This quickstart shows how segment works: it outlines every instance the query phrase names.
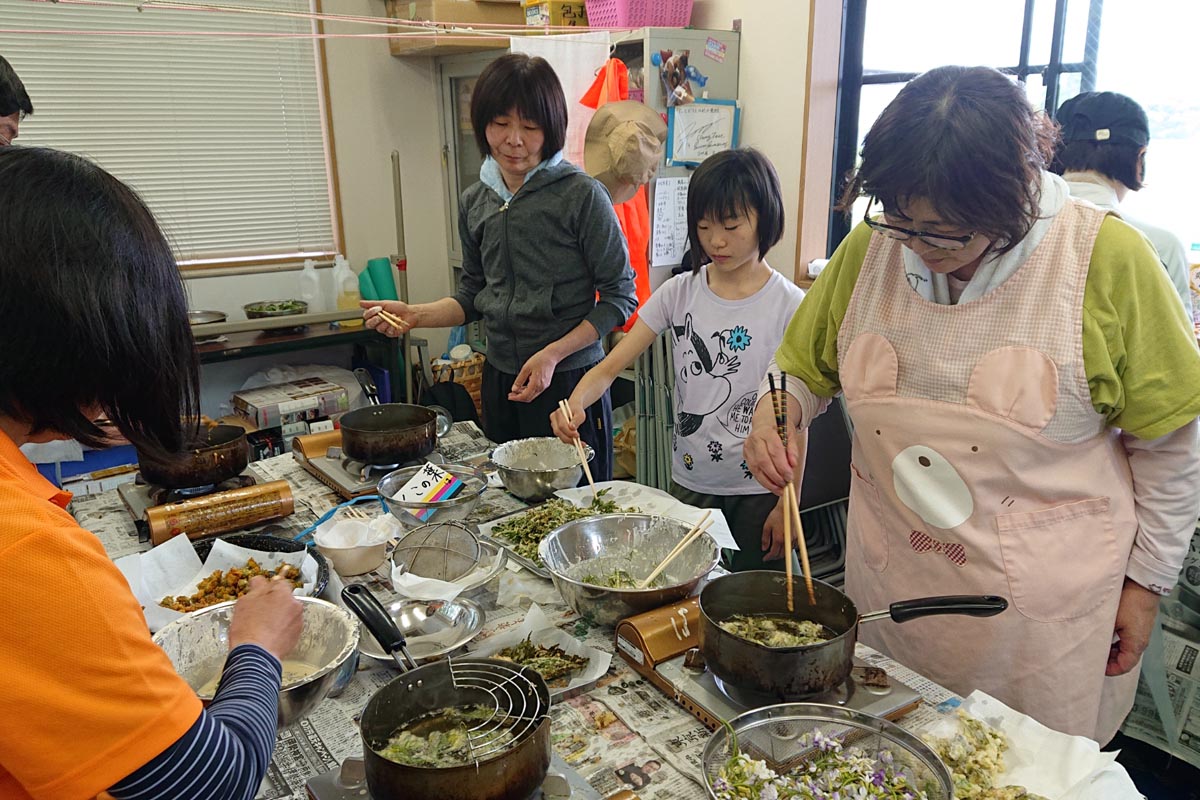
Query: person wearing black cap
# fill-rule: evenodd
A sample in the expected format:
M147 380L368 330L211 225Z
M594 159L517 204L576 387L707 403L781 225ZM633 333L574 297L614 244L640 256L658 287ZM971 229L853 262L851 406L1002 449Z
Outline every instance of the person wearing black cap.
M0 55L0 146L9 146L18 134L19 123L28 115L33 114L33 106L29 96L22 82L11 65L4 57Z
M1072 196L1088 201L1103 209L1119 213L1119 203L1129 191L1139 191L1143 186L1145 175L1145 156L1149 139L1149 125L1146 113L1140 105L1127 96L1113 92L1086 92L1069 99L1059 107L1056 118L1061 128L1061 140L1055 152L1051 168L1066 180ZM1190 318L1193 314L1188 263L1184 246L1177 236L1163 228L1121 214L1122 219L1145 234L1157 252Z

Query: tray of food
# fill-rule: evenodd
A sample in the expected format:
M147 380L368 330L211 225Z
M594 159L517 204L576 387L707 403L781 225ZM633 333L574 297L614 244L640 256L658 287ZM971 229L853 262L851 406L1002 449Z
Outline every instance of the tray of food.
M155 632L181 616L218 603L235 600L247 591L251 578L258 575L270 578L278 574L291 581L296 593L315 597L323 591L329 579L330 571L328 561L318 552L290 539L258 534L230 534L193 541L184 536L177 536L147 552L124 557L114 562L124 575L142 606L151 631Z
M479 524L480 535L506 549L513 560L543 578L550 579L552 575L545 568L538 555L538 548L543 538L558 527L570 521L600 514L619 513L636 513L639 509L620 506L606 496L606 492L602 489L590 503L581 505L556 497L530 508L503 517Z

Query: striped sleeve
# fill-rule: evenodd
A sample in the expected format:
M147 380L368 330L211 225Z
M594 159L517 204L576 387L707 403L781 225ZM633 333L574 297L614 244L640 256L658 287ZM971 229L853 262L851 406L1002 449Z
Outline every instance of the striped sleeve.
M258 790L273 752L276 730L278 694L281 684L281 664L272 655L257 645L240 645L228 656L218 689L210 706L202 712L194 725L169 748L108 791L118 800L251 800Z

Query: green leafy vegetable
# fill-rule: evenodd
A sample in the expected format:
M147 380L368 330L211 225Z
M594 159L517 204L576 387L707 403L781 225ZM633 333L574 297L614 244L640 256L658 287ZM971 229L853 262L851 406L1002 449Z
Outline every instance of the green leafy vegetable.
M514 552L541 567L542 563L538 555L538 549L542 539L550 532L567 522L599 514L622 513L636 513L637 509L620 507L613 501L604 499L607 489L598 492L589 506L579 507L559 498L553 498L520 515L496 525L491 532L509 543Z

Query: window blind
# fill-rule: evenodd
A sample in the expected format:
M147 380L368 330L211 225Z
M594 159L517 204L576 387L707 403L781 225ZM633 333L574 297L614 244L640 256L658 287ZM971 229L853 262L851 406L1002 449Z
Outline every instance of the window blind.
M21 124L18 144L50 146L88 156L134 187L149 205L175 247L181 268L296 257L318 257L336 252L331 182L315 39L311 19L271 14L149 9L140 12L132 5L80 5L12 0L0 0L0 53L9 60L29 91L36 113ZM309 0L238 0L238 8L309 12ZM108 35L77 35L74 30Z

